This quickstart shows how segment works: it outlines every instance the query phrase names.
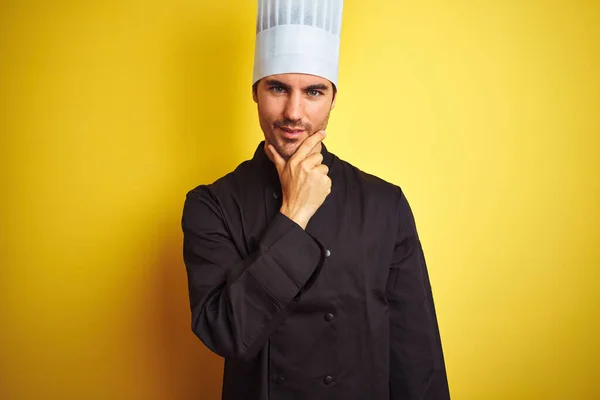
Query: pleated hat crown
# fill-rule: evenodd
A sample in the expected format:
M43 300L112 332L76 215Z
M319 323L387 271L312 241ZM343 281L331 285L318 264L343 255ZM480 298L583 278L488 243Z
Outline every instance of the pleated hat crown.
M264 77L276 74L293 73L301 73L319 76L327 79L337 86L338 80L338 71L340 38L342 22L343 0L259 0L256 30L256 40L253 79L253 84Z

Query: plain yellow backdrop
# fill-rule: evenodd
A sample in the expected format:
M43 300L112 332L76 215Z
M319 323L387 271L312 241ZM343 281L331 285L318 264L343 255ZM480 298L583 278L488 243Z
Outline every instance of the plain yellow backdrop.
M218 400L223 361L209 352L191 333L185 273L181 253L180 219L185 193L198 184L212 182L249 157L262 137L251 92L256 3L245 0L110 1L3 1L0 5L0 246L0 398L4 400L55 399ZM600 278L600 3L596 1L346 1L343 19L339 95L325 142L332 152L363 169L402 186L411 202L424 246L434 290L453 399L600 399L600 305L598 289Z

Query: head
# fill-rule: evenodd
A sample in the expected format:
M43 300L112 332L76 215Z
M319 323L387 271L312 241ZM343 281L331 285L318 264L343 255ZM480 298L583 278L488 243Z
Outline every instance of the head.
M266 143L272 144L282 157L288 159L292 156L303 140L321 130L326 129L331 111L335 107L336 87L328 80L319 76L304 74L291 73L286 74L273 75L263 78L253 85L253 98L257 105L260 124L264 134Z

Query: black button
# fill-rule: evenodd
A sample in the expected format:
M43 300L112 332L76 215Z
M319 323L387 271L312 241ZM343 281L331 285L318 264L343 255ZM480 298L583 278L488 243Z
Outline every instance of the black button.
M276 379L276 383L280 384L284 383L285 379L283 376L278 376Z
M273 192L273 198L278 199L280 197L278 193L277 192Z
M327 385L331 384L333 382L333 378L330 376L326 376L324 379L324 383Z
M331 256L331 252L328 248L325 252L325 257L327 257L327 258Z
M327 313L324 318L325 320L325 321L329 322L333 320L334 319L334 315L331 313Z

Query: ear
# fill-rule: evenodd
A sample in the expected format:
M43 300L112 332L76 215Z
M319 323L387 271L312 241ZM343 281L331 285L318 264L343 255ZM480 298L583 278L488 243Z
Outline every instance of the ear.
M338 92L336 85L332 82L331 82L333 93L332 102L330 110L332 110L334 109L337 96Z
M258 91L258 87L260 83L261 80L258 81L252 85L253 102L258 103L258 97L257 93Z

